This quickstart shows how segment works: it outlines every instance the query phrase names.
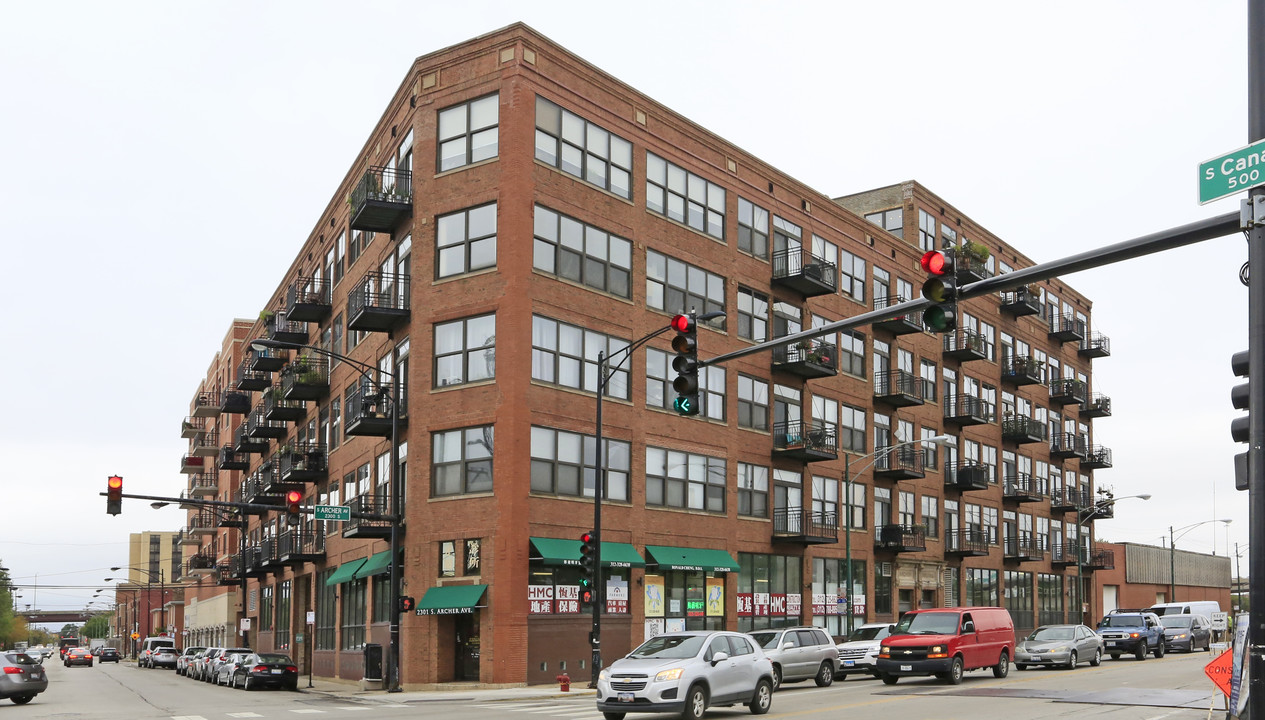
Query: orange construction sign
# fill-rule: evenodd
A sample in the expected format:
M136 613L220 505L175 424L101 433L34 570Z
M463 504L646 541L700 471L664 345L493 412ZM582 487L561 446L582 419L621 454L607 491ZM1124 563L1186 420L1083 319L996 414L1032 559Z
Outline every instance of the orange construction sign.
M1213 681L1228 697L1231 693L1231 688L1233 668L1233 649L1226 651L1214 659L1205 666L1205 672Z

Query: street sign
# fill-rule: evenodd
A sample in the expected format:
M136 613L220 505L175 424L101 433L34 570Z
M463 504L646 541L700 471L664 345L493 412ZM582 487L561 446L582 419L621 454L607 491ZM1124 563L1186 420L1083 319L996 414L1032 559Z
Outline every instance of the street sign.
M314 505L314 520L337 521L350 521L351 517L351 512L350 507L334 505Z
M1231 693L1231 683L1233 668L1233 650L1231 649L1219 655L1205 666L1205 672L1213 681L1228 697Z
M1212 628L1214 631L1223 632L1228 629L1228 612L1214 612L1211 616Z
M131 639L135 640L140 638L140 637L139 633L135 632L134 631L131 635Z
M1199 204L1205 204L1265 183L1265 139L1204 162L1199 165Z

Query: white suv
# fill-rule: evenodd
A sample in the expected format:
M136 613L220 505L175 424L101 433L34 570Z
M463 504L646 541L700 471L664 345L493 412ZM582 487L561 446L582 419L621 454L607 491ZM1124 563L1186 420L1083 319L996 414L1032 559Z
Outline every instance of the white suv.
M841 680L853 673L865 673L877 676L875 664L882 640L891 634L895 627L895 623L868 623L853 629L852 634L845 640L837 645L840 664L838 674Z
M600 672L597 687L597 707L607 720L623 720L627 712L679 712L689 720L700 720L708 707L729 706L746 703L752 714L764 714L770 710L774 679L772 663L749 635L724 631L697 631L661 634L656 636Z
M774 669L774 690L778 689L782 683L811 679L815 679L817 686L824 687L832 685L838 666L838 650L833 640L824 629L813 627L792 627L753 631L749 633L770 659Z

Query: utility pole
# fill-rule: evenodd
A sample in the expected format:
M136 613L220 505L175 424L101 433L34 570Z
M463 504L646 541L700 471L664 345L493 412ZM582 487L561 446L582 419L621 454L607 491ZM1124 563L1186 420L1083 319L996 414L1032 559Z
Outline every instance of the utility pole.
M1255 697L1258 704L1265 702L1265 623L1265 224L1254 223L1248 230L1249 295L1248 314L1249 362L1249 406L1250 410L1248 459L1249 501L1249 581L1250 625L1248 636L1249 697ZM1265 0L1248 0L1248 143L1265 139ZM1254 217L1252 210L1256 203L1265 203L1265 187L1256 187L1249 192L1247 217ZM1249 716L1260 716L1250 710Z

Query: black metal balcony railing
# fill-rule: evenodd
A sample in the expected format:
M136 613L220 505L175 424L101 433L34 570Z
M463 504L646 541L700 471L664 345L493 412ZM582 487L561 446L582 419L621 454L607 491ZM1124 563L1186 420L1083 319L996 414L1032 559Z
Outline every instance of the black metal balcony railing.
M282 371L281 386L283 396L289 400L310 401L319 399L328 394L330 365L327 358L320 358L303 355L297 358Z
M1084 404L1087 400L1087 387L1085 382L1074 378L1052 379L1049 384L1050 400L1052 404L1063 406L1070 404Z
M1088 490L1082 490L1072 487L1055 488L1050 492L1051 506L1052 510L1057 512L1080 511L1094 507L1094 502Z
M1030 357L1020 356L1014 356L1003 361L1001 369L1001 381L1017 386L1021 386L1042 383L1042 377L1043 363Z
M213 496L217 494L219 481L218 471L213 468L207 468L200 472L190 476L188 489L190 497L200 497Z
M888 524L880 527L876 551L900 552L918 552L926 550L925 527L921 525Z
M217 466L221 470L249 470L249 456L245 453L239 452L234 448L229 446L225 446L221 448Z
M1081 469L1103 469L1112 467L1112 451L1107 447L1100 445L1093 445L1088 448L1087 455L1080 465Z
M989 545L987 537L982 530L961 528L954 529L946 528L945 535L945 553L964 556L986 556L989 551Z
M277 554L280 562L291 565L296 565L305 562L314 562L323 558L325 554L325 534L310 530L292 529L281 532L277 538Z
M389 520L378 520L357 517L353 514L350 520L343 524L343 538L385 538L390 536L391 523ZM391 512L390 502L388 497L384 495L363 495L354 498L347 504L353 513L363 513L389 517Z
M1005 539L1003 556L1005 560L1018 561L1031 561L1044 559L1044 551L1042 538L1030 535L1022 535L1018 537L1010 537Z
M1054 543L1050 548L1050 560L1052 564L1057 567L1063 567L1076 566L1078 559L1077 555L1082 553L1078 542L1069 540L1064 542Z
M1086 324L1084 320L1071 316L1055 316L1050 318L1048 334L1049 338L1063 342L1075 342L1080 343L1086 335Z
M190 576L195 575L207 575L215 572L216 568L215 557L208 553L201 553L188 557L185 562L185 574Z
M388 332L410 316L410 276L405 274L370 271L352 288L347 299L347 329L371 332Z
M809 379L833 376L837 374L838 360L838 348L834 345L817 339L801 341L791 346L782 346L772 350L772 369L788 372Z
M327 473L327 452L325 444L308 442L306 443L294 443L278 453L280 465L280 476L282 481L287 483L300 482L310 482L323 479Z
M361 382L356 385L347 396L344 411L345 434L349 436L363 436L390 437L392 429L391 412L391 403L367 383ZM405 385L401 385L400 424L401 428L407 423L407 394Z
M777 423L773 427L773 456L800 460L805 462L837 459L837 436L835 427L819 423L808 423L797 420Z
M207 464L206 459L200 456L188 455L184 455L181 460L180 472L186 474L200 473Z
M874 377L874 399L894 407L904 407L924 404L924 379L904 370L890 370L877 372Z
M311 276L300 276L287 288L286 299L286 311L290 320L322 323L332 311L330 278L318 278Z
M244 426L248 435L254 438L283 439L288 435L288 429L284 420L274 419L269 415L266 400L257 405L248 417Z
M1081 342L1078 351L1078 356L1089 358L1097 358L1110 356L1110 340L1108 336L1098 332L1092 332L1085 337Z
M944 421L961 426L967 426L991 423L995 421L995 406L991 403L980 398L968 395L956 394L946 396L944 400L943 413Z
M964 362L976 360L987 360L987 340L983 334L969 329L961 329L953 333L947 334L942 338L943 354L947 357Z
M894 317L873 322L872 327L876 329L885 330L897 335L916 333L923 331L921 310ZM883 297L874 297L874 310L880 310L909 301L909 299L899 295L890 295Z
M181 430L181 437L185 439L193 439L206 430L206 419L203 417L191 416L186 418L182 421Z
M1046 480L1027 473L1009 470L1003 480L1003 499L1022 503L1042 501L1046 496Z
M268 442L265 438L251 434L249 422L239 425L235 433L234 440L232 446L237 453L247 454L252 453L262 453L267 451L268 446Z
M1107 417L1111 415L1111 398L1100 393L1093 393L1089 398L1087 403L1083 404L1079 414L1082 417L1088 418Z
M268 371L252 369L253 359L248 355L239 363L235 377L235 388L244 391L256 391L265 389L271 385L271 377Z
M256 349L252 347L248 352L247 360L252 371L269 372L274 372L281 369L288 360L289 353L286 349L271 348Z
M249 393L235 390L226 390L221 393L220 402L220 412L224 414L245 414L249 412L250 408L250 397Z
M1002 292L1000 310L1014 317L1040 314L1042 308L1039 293L1027 287L1021 287L1014 290Z
M918 479L925 477L924 467L925 455L923 448L919 445L905 445L895 447L885 453L878 456L874 464L873 474L877 477L896 480Z
M839 520L835 512L807 512L797 508L793 509L781 508L773 512L773 540L778 541L796 542L807 545L812 544L838 543Z
M834 293L838 287L838 272L835 264L825 259L809 253L807 263L805 259L805 251L801 246L773 253L771 280L773 284L785 287L805 297L809 297Z
M380 166L370 166L353 189L350 198L352 218L350 223L351 229L378 232L392 232L402 220L412 212L413 193L411 172L405 169Z
M977 461L971 460L952 461L946 460L944 469L945 477L945 486L962 492L987 490L989 485L989 468Z
M205 391L197 394L192 412L192 416L201 418L214 417L220 415L219 396L216 392Z
M1050 453L1053 458L1085 458L1088 451L1088 441L1086 436L1074 433L1062 433L1054 435L1051 439Z
M213 457L218 453L219 441L219 435L218 431L209 431L196 435L190 443L190 452L194 455L204 457Z
M1115 568L1114 559L1114 551L1110 550L1093 550L1090 554L1086 565L1086 569L1093 570L1110 570Z
M1019 415L1008 415L1002 418L1002 436L1004 440L1020 444L1045 442L1047 430L1044 424L1035 419Z
M306 401L295 399L286 399L281 384L274 386L264 393L261 405L264 418L271 422L301 422L307 417L307 408Z
M264 315L266 336L276 341L297 344L306 344L309 336L307 323L291 319L285 311L279 312L269 312Z

